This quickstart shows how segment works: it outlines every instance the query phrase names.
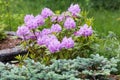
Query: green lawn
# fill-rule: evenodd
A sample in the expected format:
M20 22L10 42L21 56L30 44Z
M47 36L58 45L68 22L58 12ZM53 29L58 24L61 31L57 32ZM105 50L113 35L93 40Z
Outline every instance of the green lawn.
M8 14L10 14L9 18L10 18L9 20L7 16L7 18L3 18L3 22L4 22L9 26L5 29L8 30L9 30L11 26L12 30L16 31L17 27L22 24L23 24L23 17L27 14L32 14L36 15L39 14L42 9L42 8L47 7L51 8L54 11L58 10L62 11L67 10L68 6L72 3L76 3L80 4L81 8L83 9L83 8L87 10L88 12L89 10L89 17L93 17L95 19L94 22L94 26L93 26L95 30L99 31L99 32L107 34L109 32L107 31L112 31L119 35L120 35L120 10L115 11L99 10L94 10L90 8L86 9L87 5L83 5L85 4L85 1L81 0L66 0L68 1L60 0L43 0L45 1L39 0L34 0L36 1L28 0L21 0L17 1L18 0L10 2L10 11L12 11Z
M93 26L95 30L96 30L102 33L106 33L107 35L108 31L112 31L119 35L120 37L120 10L118 11L114 11L100 10L97 11L93 10L94 11L90 11L89 14L89 15L94 17L95 21L94 19L94 26Z

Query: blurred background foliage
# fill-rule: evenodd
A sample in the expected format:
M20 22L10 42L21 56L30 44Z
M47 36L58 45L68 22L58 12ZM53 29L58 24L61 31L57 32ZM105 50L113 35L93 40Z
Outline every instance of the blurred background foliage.
M89 17L93 17L94 19L94 21L93 28L99 32L103 33L108 34L108 31L112 31L116 33L118 35L120 35L120 4L120 0L0 0L0 22L1 24L5 24L7 26L5 30L11 30L16 31L17 27L23 24L23 19L26 14L33 14L35 15L40 14L41 10L45 7L47 7L55 11L59 10L61 12L67 10L71 3L75 4L75 3L79 4L82 10L88 11Z

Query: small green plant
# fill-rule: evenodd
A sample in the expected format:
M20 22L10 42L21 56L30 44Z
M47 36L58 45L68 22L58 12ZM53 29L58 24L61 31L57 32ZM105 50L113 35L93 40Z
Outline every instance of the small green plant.
M0 40L2 40L6 38L6 35L4 31L5 25L1 24L0 25Z
M28 58L28 54L22 56L20 55L19 55L15 57L18 61L20 66L21 64L21 67L24 63L24 60Z

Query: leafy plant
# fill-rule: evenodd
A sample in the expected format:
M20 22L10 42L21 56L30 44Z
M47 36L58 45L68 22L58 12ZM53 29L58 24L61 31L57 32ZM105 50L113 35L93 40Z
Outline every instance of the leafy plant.
M1 24L0 25L0 40L2 40L6 38L6 34L4 32L5 25Z
M103 55L107 57L108 58L116 57L120 58L120 42L118 36L113 32L109 31L109 34L106 36L102 36L97 33L96 35L99 37L96 37L96 41L98 41L91 46L94 47L94 53L100 53L98 54Z
M65 59L74 58L77 56L87 57L92 53L92 49L90 46L94 41L94 36L92 36L93 32L91 25L92 25L93 18L87 18L87 12L81 11L81 10L78 4L71 4L67 11L62 13L58 12L54 13L53 11L48 8L44 8L39 15L35 16L31 15L26 15L24 19L24 24L20 27L18 27L17 34L18 36L22 38L24 42L23 43L24 45L28 50L29 55L32 59L41 61L46 63L49 64L49 61L54 58L57 59Z
M6 25L6 28L4 29L9 30L9 31L17 29L17 26L23 23L22 21L24 14L18 14L18 13L15 13L12 10L13 7L16 7L15 5L12 5L13 2L13 0L0 0L0 5L1 5L0 10L2 11L0 12L0 21L1 21L1 23L3 25L5 24ZM13 3L16 4L17 2ZM14 26L14 29L13 29ZM20 1L19 2L20 2ZM14 14L13 13L14 13Z

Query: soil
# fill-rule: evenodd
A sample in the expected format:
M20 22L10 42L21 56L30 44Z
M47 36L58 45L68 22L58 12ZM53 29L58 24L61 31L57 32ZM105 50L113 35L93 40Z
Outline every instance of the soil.
M20 44L21 40L22 39L16 38L13 36L8 35L6 39L0 41L0 50L4 49L8 49L13 48L18 45Z

